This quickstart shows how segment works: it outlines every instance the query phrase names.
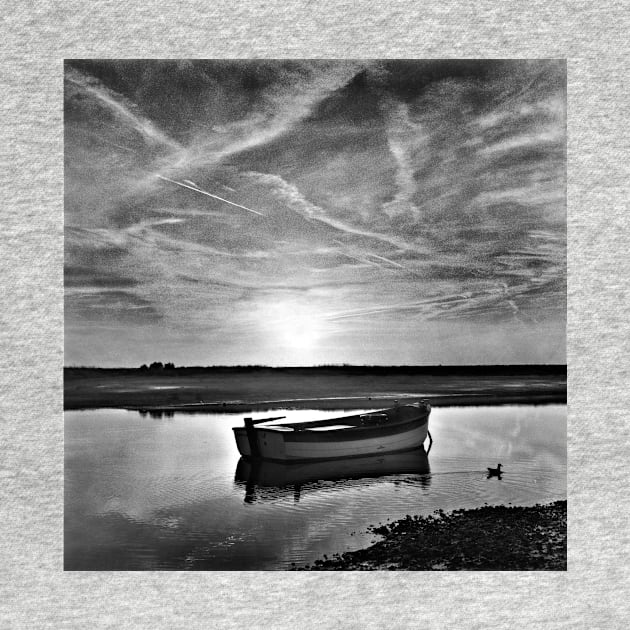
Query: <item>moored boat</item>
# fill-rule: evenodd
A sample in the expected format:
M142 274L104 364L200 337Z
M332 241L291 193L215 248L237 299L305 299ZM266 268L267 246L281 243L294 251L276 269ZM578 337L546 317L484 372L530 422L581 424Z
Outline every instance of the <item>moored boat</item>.
M428 432L428 421L431 408L427 401L406 405L396 405L392 408L361 414L311 422L266 424L270 420L255 420L245 417L245 426L233 428L238 449L244 458L259 458L278 461L296 461L321 460L374 455L397 452L417 448L425 442Z

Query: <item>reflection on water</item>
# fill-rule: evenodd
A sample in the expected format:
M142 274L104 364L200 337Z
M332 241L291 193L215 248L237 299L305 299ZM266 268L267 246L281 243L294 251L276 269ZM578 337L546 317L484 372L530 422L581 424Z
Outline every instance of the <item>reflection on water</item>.
M140 409L138 412L140 416L144 417L148 416L155 419L168 418L173 418L175 414L175 411L163 410L148 410Z
M423 450L352 460L298 464L252 464L239 459L231 428L242 424L241 414L178 414L159 418L121 410L67 411L65 418L65 565L66 569L186 569L233 570L283 569L312 562L315 558L367 546L375 537L366 533L367 527L413 514L490 504L531 504L566 498L566 409L564 405L534 407L520 406L433 409L429 423L434 442L428 458ZM279 413L261 412L258 417L286 414L290 422L340 416L338 411L283 410ZM488 476L488 469L502 463L501 478Z
M257 460L251 461L241 458L238 463L235 475L235 483L245 489L245 503L252 503L257 500L274 499L291 492L295 502L299 501L302 491L314 491L326 484L331 487L331 482L335 482L340 488L352 480L362 479L364 484L386 482L391 475L399 475L404 473L418 475L418 483L422 486L428 486L430 482L430 469L427 455L423 448L400 453L326 461L299 463L285 463Z

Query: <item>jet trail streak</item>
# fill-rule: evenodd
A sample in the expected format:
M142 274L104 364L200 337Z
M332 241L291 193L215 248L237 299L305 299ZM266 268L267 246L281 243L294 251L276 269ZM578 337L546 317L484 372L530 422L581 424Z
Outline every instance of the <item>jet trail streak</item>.
M247 211L255 214L264 217L265 215L255 210L246 207L215 195L201 189L166 177L159 174L155 175L160 179L172 183L179 186L199 193L218 200L239 208L243 209Z
M396 262L382 256L377 255L372 253L371 253L367 255L377 258L395 266L403 269L406 268L402 265Z

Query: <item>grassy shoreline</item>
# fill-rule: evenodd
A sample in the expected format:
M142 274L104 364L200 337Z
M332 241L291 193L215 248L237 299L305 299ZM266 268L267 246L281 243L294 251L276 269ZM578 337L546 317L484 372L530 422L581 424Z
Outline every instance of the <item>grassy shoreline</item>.
M409 516L386 525L371 527L369 531L384 538L367 548L323 558L297 570L534 570L567 571L567 501L563 500L547 504L528 507L508 506L490 506L447 513L439 511L428 517Z
M403 401L427 397L434 406L494 404L538 404L566 402L566 366L551 369L547 366L525 369L521 366L505 366L491 370L484 368L433 369L423 368L309 368L261 369L236 368L199 371L178 371L153 374L134 370L94 370L79 368L66 368L64 382L64 409L111 408L144 409L148 411L235 412L261 410L276 407L346 409L391 406L394 399Z
M186 405L162 405L128 406L124 408L151 413L167 413L171 412L198 413L210 413L214 412L231 413L262 411L276 409L334 409L348 410L370 408L388 408L397 400L402 404L417 401L419 397L395 396L385 397L338 398L323 398L263 401L237 402L194 403ZM497 394L470 396L430 396L429 399L433 407L452 406L500 405L521 404L566 404L566 394L526 394L509 396Z

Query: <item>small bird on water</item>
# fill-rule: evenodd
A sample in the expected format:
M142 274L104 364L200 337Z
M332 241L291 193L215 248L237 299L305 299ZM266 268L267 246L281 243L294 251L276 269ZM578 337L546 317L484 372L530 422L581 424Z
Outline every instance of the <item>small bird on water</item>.
M502 473L501 469L502 465L502 464L499 463L497 467L498 468L493 468L487 467L488 472L488 478L495 476L500 477Z

